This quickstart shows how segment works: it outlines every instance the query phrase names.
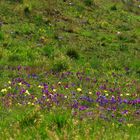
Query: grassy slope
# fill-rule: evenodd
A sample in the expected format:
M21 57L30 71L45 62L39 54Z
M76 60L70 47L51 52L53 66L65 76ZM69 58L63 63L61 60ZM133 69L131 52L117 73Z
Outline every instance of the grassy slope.
M92 71L99 73L97 74L113 71L123 72L125 67L129 67L130 69L129 77L133 77L139 80L140 72L140 46L139 48L140 40L140 17L137 8L132 8L132 11L126 10L124 6L121 2L114 2L110 0L96 0L96 6L86 6L84 2L79 2L79 0L73 0L71 5L69 1L65 2L61 0L55 0L51 2L44 0L36 0L24 1L24 3L13 2L9 0L0 0L0 20L3 24L0 30L0 66L9 65L15 66L20 65L42 67L46 70L50 69L59 70L68 70L77 71L85 68L87 72ZM46 115L45 112L38 112L37 108L20 108L16 107L16 109L8 110L1 109L2 114L1 119L2 138L6 139L10 137L18 139L24 139L28 137L28 139L43 139L47 138L58 139L102 139L108 140L111 139L140 139L139 134L139 121L133 128L129 127L126 129L125 125L120 127L120 124L106 123L97 118L94 120L86 120L82 122L77 119L69 118L63 114L58 114L53 117L54 113L53 110ZM1 84L17 74L6 71L1 70ZM72 49L75 53L76 58L71 58L67 55L67 51ZM60 133L60 128L57 128L57 120L65 124ZM117 8L116 10L111 10L111 7L115 4ZM42 119L41 123L38 126L38 122ZM70 117L69 112L65 113ZM37 123L32 122L36 119Z
M139 25L140 20L139 15L132 12L128 12L123 10L123 6L120 2L116 2L117 10L110 10L115 3L102 1L96 2L96 6L88 7L82 2L80 2L77 0L71 1L72 5L68 4L71 2L56 1L50 3L45 1L39 2L36 0L32 1L21 4L17 2L1 1L1 9L0 7L1 19L0 19L4 24L1 30L1 59L0 64L18 65L45 66L50 66L57 59L65 62L71 70L75 63L80 67L87 66L90 68L99 69L101 68L106 69L120 69L126 67L130 67L136 70L139 66L138 62L139 58L140 23ZM78 60L72 60L66 55L67 49L73 48L80 56ZM27 9L24 7L28 7L30 13L26 12L26 14L23 12ZM121 34L117 36L117 32L121 32Z

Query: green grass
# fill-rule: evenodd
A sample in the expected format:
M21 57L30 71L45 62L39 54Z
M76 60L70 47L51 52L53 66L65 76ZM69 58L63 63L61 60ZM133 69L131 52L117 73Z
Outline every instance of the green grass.
M102 84L101 81L105 78L114 82L111 73L123 74L122 79L117 83L127 83L127 79L131 81L136 80L139 84L140 80L140 23L140 8L138 8L139 2L135 2L130 6L129 2L123 3L122 1L106 0L74 0L70 1L58 0L41 0L41 2L38 0L0 0L0 84L0 89L3 89L3 87L7 81L20 76L24 77L25 75L19 72L5 69L8 66L12 67L17 66L29 66L33 68L25 74L42 74L43 72L51 70L56 73L68 71L74 72L83 71L90 77L94 76L99 78L99 85ZM103 140L122 140L136 140L140 139L139 128L139 120L129 127L128 123L124 124L100 120L98 116L93 119L86 118L82 121L80 117L74 118L71 114L71 109L65 110L58 107L48 110L42 111L39 107L31 106L22 107L16 106L9 108L4 108L1 104L0 109L1 114L0 131L0 135L2 139L44 139L65 140L69 139L82 140L88 139ZM74 82L85 88L85 91L91 88L89 84L75 79L67 78L64 83ZM48 83L58 82L58 79L52 78L48 79ZM124 90L123 92L132 92L133 89ZM61 92L65 94L65 90L61 89ZM125 72L125 68L129 68L129 70ZM137 86L134 83L134 88ZM41 82L46 82L46 78L45 80Z

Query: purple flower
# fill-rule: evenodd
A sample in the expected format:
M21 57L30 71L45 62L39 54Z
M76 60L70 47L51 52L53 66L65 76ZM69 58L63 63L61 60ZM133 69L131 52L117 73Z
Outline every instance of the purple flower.
M102 94L98 91L97 93L96 91L96 95L99 96Z
M88 77L86 77L86 81L90 81L90 78Z
M120 113L123 115L128 114L128 110L125 110Z
M134 112L138 115L140 114L140 110L136 110L138 111Z
M22 67L20 66L19 65L17 69L19 70L17 71L21 70Z
M100 89L105 90L106 89L106 85L104 85L106 84L102 85L101 84Z
M125 99L123 100L122 101L122 102L127 104L129 102L127 101L129 100Z
M113 114L111 114L111 117L114 118L116 116Z
M80 106L79 109L81 111L86 110L88 108L85 106Z
M107 104L108 103L108 99L104 96L99 96L96 101L97 102L102 106Z
M20 92L20 94L22 94L26 92L25 88L24 90L23 88Z
M112 96L110 101L112 104L116 103L116 100L114 96Z
M125 71L128 72L129 70L129 68L127 67L125 67Z

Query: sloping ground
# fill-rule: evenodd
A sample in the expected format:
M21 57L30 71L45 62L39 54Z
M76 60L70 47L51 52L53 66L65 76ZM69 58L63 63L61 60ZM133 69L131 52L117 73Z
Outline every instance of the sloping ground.
M0 120L0 139L16 139L21 140L25 139L50 140L106 140L140 140L140 86L139 82L140 74L140 19L139 12L140 14L139 2L130 3L127 0L122 2L118 0L95 0L94 3L90 0L37 0L1 0L0 3Z
M76 66L80 68L85 67L96 69L101 69L106 70L113 69L117 70L124 69L124 67L129 67L139 74L139 57L140 51L139 47L140 39L140 25L139 8L136 6L130 9L126 6L125 6L120 2L106 1L102 0L95 2L95 4L86 6L86 2L77 0L63 2L62 0L47 1L43 0L41 1L35 0L20 2L14 2L14 0L1 0L0 5L0 20L2 24L0 35L0 55L1 59L0 61L1 65L20 65L41 66L52 69L55 64L57 65L64 64L62 69L72 69Z

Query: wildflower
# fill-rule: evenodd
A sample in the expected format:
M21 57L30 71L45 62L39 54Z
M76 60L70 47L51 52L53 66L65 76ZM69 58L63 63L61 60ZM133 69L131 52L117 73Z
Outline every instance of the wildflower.
M80 110L82 111L87 109L87 107L85 106L80 106L79 109Z
M11 89L10 85L8 88L9 89Z
M109 91L105 90L103 91L106 93Z
M38 88L43 88L43 86L39 85Z
M101 93L98 91L96 93L97 96L100 96Z
M20 105L22 104L18 103L19 106L22 106Z
M53 89L53 92L56 92L56 89Z
M122 33L118 31L117 34L118 35L120 35Z
M123 96L123 94L120 94L120 96Z
M125 116L130 112L128 110L125 110L120 113Z
M110 94L107 93L104 95L108 96Z
M125 95L129 96L131 94L128 93Z
M27 89L25 93L28 95L30 95L29 91Z
M59 80L58 84L60 85L61 83Z
M47 99L47 102L49 102L49 99Z
M36 100L37 100L37 97L33 98Z
M77 91L80 92L83 90L81 88L77 88Z
M96 107L99 107L98 103L97 105L96 103Z
M11 84L11 81L8 81L8 84Z
M5 89L2 89L1 92L7 92L7 91L6 87Z
M32 102L28 102L28 105L32 104L30 103Z
M93 92L89 92L90 96L92 93Z
M21 82L17 84L20 86L23 84Z
M129 128L133 126L133 124L127 124L127 125Z
M67 96L63 96L66 98L67 98Z

